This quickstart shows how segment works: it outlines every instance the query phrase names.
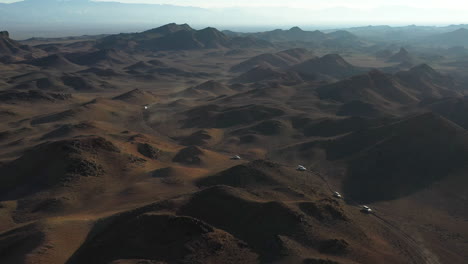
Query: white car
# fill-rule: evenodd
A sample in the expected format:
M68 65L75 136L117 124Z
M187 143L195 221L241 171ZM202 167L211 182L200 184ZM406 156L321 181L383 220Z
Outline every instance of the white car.
M306 167L302 166L303 165L298 165L296 169L298 171L307 171Z
M363 205L361 211L365 213L372 213L373 211L371 208L366 205Z
M341 199L342 197L342 195L338 192L334 192L333 195L335 197Z
M147 105L145 105L144 108L146 110L148 110L149 106Z
M232 157L231 156L231 160L241 160L241 157L238 155L236 155Z

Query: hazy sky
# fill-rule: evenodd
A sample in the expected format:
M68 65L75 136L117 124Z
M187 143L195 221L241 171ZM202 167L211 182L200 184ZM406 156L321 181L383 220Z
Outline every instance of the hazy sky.
M234 1L224 0L147 0L122 0L118 2L139 3L160 3L195 6L202 7L227 7L240 6L244 7L249 6L281 6L305 8L318 9L323 8L334 7L365 8L373 8L382 6L395 5L428 8L437 8L460 9L460 8L468 10L468 1L464 0L392 0L391 1L385 0L308 0L290 0L286 1L282 0L236 0Z
M104 5L96 5L94 9L85 5L58 5L53 1L72 1L83 2L88 0L27 0L35 4L26 5L33 8L25 12L20 8L13 7L11 11L0 10L0 26L8 29L19 37L34 35L39 36L39 29L44 31L43 35L66 28L68 35L128 32L138 31L172 22L181 24L187 23L196 28L202 28L207 26L242 31L261 31L269 29L281 28L285 29L296 25L308 30L331 28L343 28L356 26L379 25L403 26L410 25L429 25L444 26L454 24L468 24L468 0L94 0L99 1L133 3L164 4L205 8L206 10L186 8L167 8L140 6L133 6L129 8L117 5L112 13L108 11ZM0 3L19 2L14 0L0 0ZM42 1L44 9L37 11L34 7L41 7ZM159 13L162 10L173 10ZM23 31L28 33L20 36Z
M281 0L238 0L234 1L220 0L207 0L203 1L199 0L173 0L169 1L165 0L124 0L121 2L148 3L167 3L183 5L188 5L204 7L221 7L244 6L273 6L304 7L316 9L323 8L341 6L341 7L360 8L371 8L388 5L399 5L417 7L445 8L450 7L457 9L461 8L468 9L468 2L465 0L448 0L444 1L436 0L394 0L390 1L386 0L329 0L325 1L321 0L291 0L287 1Z
M365 9L373 8L392 5L405 6L423 8L439 8L459 10L461 9L468 10L468 1L464 0L390 0L392 1L386 0L290 0L286 1L282 0L208 0L96 0L99 1L107 1L133 3L144 3L167 4L191 6L204 7L237 7L260 6L281 6L318 9L333 7L343 7ZM16 2L19 0L0 0L0 3L7 3Z
M272 17L285 22L296 20L291 23L297 23L311 21L315 20L318 23L326 24L343 22L346 23L364 23L377 24L381 23L396 24L430 24L437 25L455 23L467 23L468 1L464 0L351 0L239 0L232 1L225 0L120 0L118 2L167 4L199 7L208 8L217 8L240 7L245 12ZM326 12L307 15L307 10L328 10ZM270 10L265 7L286 7L291 9ZM256 8L248 8L251 7L264 7L264 9ZM113 1L111 0L97 0L100 1Z
M293 25L306 26L310 25L325 26L382 25L380 24L397 25L407 25L411 24L422 25L437 25L464 24L468 23L468 0L94 0L99 1L134 3L168 4L174 5L200 7L209 9L210 14L215 14L208 18L201 16L172 16L170 21L202 26L266 26L284 26ZM156 23L155 19L162 16L142 16L140 20L136 19L130 22L141 22ZM89 13L93 11L83 9L75 12ZM87 0L54 0L57 1L85 1ZM15 2L15 0L0 0L0 2ZM41 0L28 0L39 4ZM50 20L57 17L50 16Z

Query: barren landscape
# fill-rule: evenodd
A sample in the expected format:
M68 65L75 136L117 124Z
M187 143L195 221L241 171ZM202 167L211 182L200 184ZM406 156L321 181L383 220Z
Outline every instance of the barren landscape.
M142 32L68 38L37 38L15 41L6 30L0 34L0 263L30 264L71 263L243 263L365 264L386 263L467 263L468 257L468 133L467 64L468 29L459 29L423 38L428 41L400 45L357 35L345 30L325 32L303 30L299 27L255 33L240 33L213 28L195 29L186 24L169 24ZM457 39L452 46L447 38ZM362 210L366 204L372 211Z

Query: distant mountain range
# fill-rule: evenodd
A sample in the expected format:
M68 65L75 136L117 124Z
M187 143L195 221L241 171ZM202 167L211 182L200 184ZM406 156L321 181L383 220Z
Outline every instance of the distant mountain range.
M250 37L230 37L214 28L210 27L200 30L196 30L185 24L179 25L173 23L139 33L135 33L112 35L104 38L98 41L97 47L102 49L119 48L117 49L133 50L137 49L154 51L163 50L185 50L209 48L267 48L273 46L270 42L256 38Z
M375 26L352 28L319 31L319 30L310 31L304 30L298 27L293 27L288 30L278 29L270 31L250 33L243 33L226 30L224 33L231 36L251 36L272 42L311 42L317 44L325 45L330 48L359 47L365 46L370 42L379 43L383 41L388 42L412 44L427 46L442 46L447 47L468 46L468 25L451 25L453 26L441 27L410 26L404 27ZM403 50L401 56L406 56Z
M396 27L388 26L389 25L374 26L356 27L346 28L347 31L358 36L363 38L381 41L418 41L425 38L435 36L446 33L453 32L459 29L468 29L468 24L461 24L459 25L452 25L440 27L434 26L419 26L413 25Z
M425 41L432 44L436 45L451 46L467 46L468 44L468 29L464 28L461 28L454 31L449 32L436 35L428 37Z
M288 30L278 29L270 31L261 32L253 33L241 33L230 31L222 31L226 34L232 36L250 36L272 42L312 42L318 44L325 44L330 47L341 46L344 41L347 47L359 46L363 43L357 36L349 32L344 30L340 30L329 33L325 33L321 31L317 30L311 31L304 30L297 26L291 28Z
M172 22L190 17L207 17L211 11L194 7L185 7L168 5L148 4L129 4L114 2L98 2L86 0L71 0L67 1L53 0L25 0L25 1L8 4L4 4L0 3L0 24L4 30L10 31L15 38L42 37L60 37L74 35L113 33L137 31Z
M423 64L412 68L408 71L402 71L392 75L376 70L360 75L356 75L348 79L320 87L317 91L321 99L329 99L345 103L349 103L357 100L376 106L374 108L415 103L425 99L460 96L459 90L451 77L441 74L427 65Z
M303 25L306 29L323 27L330 28L334 24L340 24L344 25L354 23L350 21L342 21L344 17L360 18L361 23L373 23L369 21L388 21L387 23L395 23L395 17L391 14L399 14L398 21L412 21L411 14L415 12L423 13L427 20L436 22L443 10L438 10L402 9L400 7L378 8L366 11L347 8L331 8L319 10L313 10L305 8L277 8L273 7L257 8L203 8L183 6L152 4L137 4L83 0L26 0L9 4L0 3L0 20L1 30L9 30L15 40L32 37L59 37L75 35L129 32L134 32L173 22L182 23L189 23L197 28L203 28L209 25L225 29L249 28L251 32L255 26L260 31L271 29L275 27L290 27L294 25ZM384 26L358 27L346 30L355 35L375 40L388 40L397 41L427 37L431 35L453 31L468 26L464 25L455 25L446 27L424 27L418 26L396 27ZM275 30L261 36L267 40L276 39L285 33L280 30ZM293 28L288 36L301 35L301 28ZM454 13L454 19L458 16L464 19L465 15L461 10ZM312 30L308 35L315 38L321 35ZM348 37L343 35L338 37Z

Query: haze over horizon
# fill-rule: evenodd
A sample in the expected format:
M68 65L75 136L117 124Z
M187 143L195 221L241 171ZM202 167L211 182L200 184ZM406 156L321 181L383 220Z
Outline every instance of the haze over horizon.
M357 0L352 2L341 0L331 0L326 2L320 1L293 0L286 3L284 1L268 0L261 0L253 2L246 0L231 1L223 0L146 0L88 0L92 2L114 2L140 4L163 4L209 8L238 7L250 7L254 6L261 7L290 7L299 8L318 9L336 7L345 7L357 9L368 9L385 6L403 6L417 8L440 8L456 10L465 9L463 10L468 10L468 4L466 1L456 0L450 0L442 2L437 0L417 0L410 2L402 0L395 0L390 4L385 0L377 0L373 1L367 0ZM0 3L7 3L22 2L25 0L0 0ZM59 1L65 2L73 0L56 0ZM33 0L37 2L42 0ZM86 2L87 0L80 0Z
M459 0L439 1L424 1L420 0L409 2L400 0L394 1L390 4L386 1L379 1L360 0L351 2L342 0L320 1L293 0L288 2L280 1L232 1L152 0L123 0L119 1L103 0L92 1L84 0L27 0L23 1L7 0L0 0L0 21L3 30L9 30L13 37L24 38L35 36L58 36L128 32L145 30L173 22L180 24L187 23L196 28L211 26L221 29L250 32L276 29L277 28L286 29L296 25L308 30L317 29L327 29L374 25L407 26L405 25L443 26L468 23L465 14L468 9L468 3Z

